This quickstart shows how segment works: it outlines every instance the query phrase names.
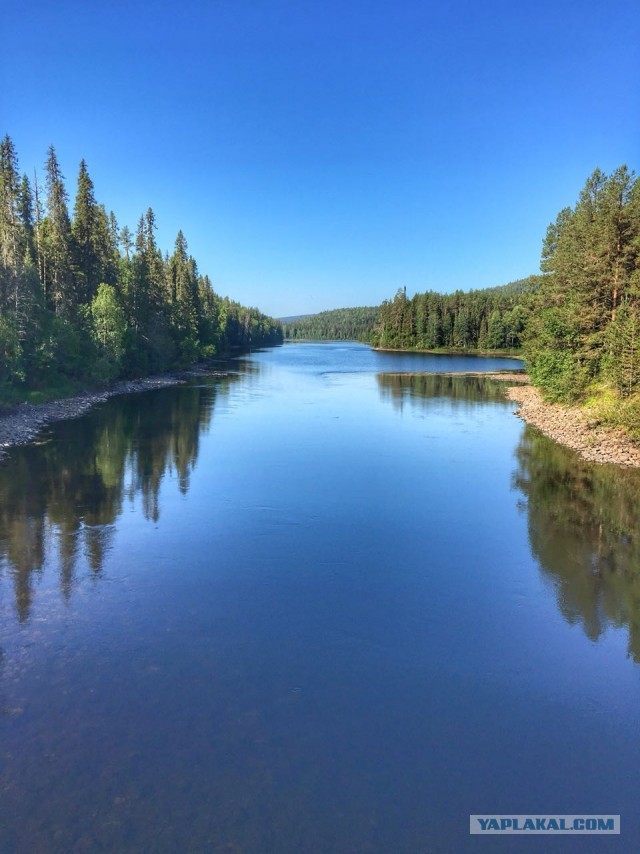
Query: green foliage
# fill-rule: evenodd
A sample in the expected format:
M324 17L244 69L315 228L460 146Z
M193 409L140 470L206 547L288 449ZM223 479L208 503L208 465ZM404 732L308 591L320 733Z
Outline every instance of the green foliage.
M549 399L561 401L583 400L592 386L606 380L624 397L633 394L638 384L638 365L640 361L640 305L638 299L640 248L640 189L633 173L622 167L609 176L597 169L587 181L574 208L565 208L549 227L543 248L541 267L545 273L533 301L533 308L525 335L528 368L533 381Z
M125 350L126 320L124 311L118 299L115 288L102 282L91 304L90 310L93 338L97 346L99 354L99 371L100 379L111 379L119 374Z
M533 277L499 287L467 292L457 291L451 294L442 294L432 291L407 299L406 289L399 289L392 301L385 301L381 306L370 337L373 346L395 349L517 349L521 346L523 333L530 311L532 297L537 287L539 277Z
M5 385L25 378L22 367L22 350L15 320L7 316L0 316L0 384Z
M155 217L150 207L140 219L135 239L126 225L121 231L114 215L97 202L85 160L80 166L73 218L69 215L65 185L54 147L50 147L45 167L46 207L44 211L37 178L33 192L26 176L19 177L17 155L9 136L0 142L0 378L4 400L14 399L16 389L63 387L85 381L105 382L120 376L132 376L179 367L237 349L282 342L282 325L253 308L246 308L215 293L207 276L201 276L181 231L178 235L172 257L164 259L157 245Z
M610 324L607 330L605 338L605 346L606 354L603 360L603 373L612 383L623 397L631 395L637 390L640 383L640 304L628 301L618 310L615 322Z
M368 341L370 337L379 313L379 307L356 307L352 308L338 309L300 317L282 319L285 338L296 339L337 340L355 340Z

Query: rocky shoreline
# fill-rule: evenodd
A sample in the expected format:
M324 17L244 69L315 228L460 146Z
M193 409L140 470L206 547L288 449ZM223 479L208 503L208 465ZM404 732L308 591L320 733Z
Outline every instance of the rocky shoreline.
M565 406L545 402L537 388L524 384L506 388L507 398L518 403L519 407L514 413L552 439L574 450L585 460L602 464L613 464L628 467L640 467L640 445L622 430L608 427L597 424L586 409L576 406Z
M385 376L419 377L428 376L451 377L472 377L496 380L507 382L528 384L530 380L529 376L523 371L513 371L506 370L502 371L454 371L444 372L440 371L396 372L385 372Z
M137 379L119 382L102 390L89 392L72 397L54 400L40 404L23 403L0 415L0 465L11 447L27 444L35 440L40 431L49 424L59 421L77 418L83 415L94 406L118 395L136 393L181 384L195 376L205 376L224 377L228 373L214 370L205 365L198 365L186 371L168 373Z
M585 409L577 406L564 406L545 402L538 390L529 384L529 378L525 372L494 371L490 372L466 372L448 375L479 376L517 384L505 388L506 397L520 405L513 413L552 439L574 450L586 461L604 464L614 464L629 467L640 467L640 445L621 430L598 425ZM21 404L4 414L0 414L0 464L5 459L10 448L32 442L43 428L52 423L82 416L94 406L117 395L141 392L180 384L195 376L225 377L227 372L216 370L207 365L199 365L187 370L120 382L103 390L84 393L73 397L55 400L40 404Z

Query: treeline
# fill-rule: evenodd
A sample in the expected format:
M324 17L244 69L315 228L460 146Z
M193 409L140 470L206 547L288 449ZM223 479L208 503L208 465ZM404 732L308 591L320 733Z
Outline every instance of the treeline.
M535 298L525 340L528 368L534 383L540 387L548 398L564 401L580 400L594 394L601 397L607 391L614 393L617 405L625 409L621 420L640 424L640 250L640 183L624 165L608 176L598 169L588 179L575 206L563 209L548 230L543 247L541 266L544 272Z
M406 349L517 349L521 347L523 334L530 313L532 297L538 286L540 277L533 276L503 286L466 292L459 290L447 295L432 291L407 298L406 289L398 290L393 300L383 302L370 337L373 346Z
M302 317L283 320L284 337L292 339L351 340L369 341L373 329L380 310L378 307L355 307L328 311Z
M566 402L592 400L601 419L623 424L640 433L640 180L624 165L609 176L597 168L587 181L574 207L563 209L548 230L543 245L540 275L492 289L446 294L427 292L407 299L406 290L399 290L393 300L383 302L369 341L375 346L409 349L522 349L531 378L548 399Z
M247 308L214 292L209 277L200 273L182 232L178 233L172 255L163 255L155 239L156 221L151 207L141 216L134 234L126 225L121 229L114 214L97 201L85 161L80 163L74 207L70 213L67 192L54 147L50 146L45 166L44 186L20 173L15 146L8 135L0 143L0 389L54 387L66 381L104 382L118 377L141 375L183 366L233 349L281 342L281 325L254 308Z

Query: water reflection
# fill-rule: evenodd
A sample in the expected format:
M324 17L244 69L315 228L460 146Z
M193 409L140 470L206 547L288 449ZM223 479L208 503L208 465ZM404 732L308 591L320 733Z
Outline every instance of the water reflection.
M572 452L526 425L515 453L519 468L513 473L513 485L525 497L521 507L527 511L530 548L544 574L551 580L560 612L570 624L580 624L589 638L596 642L610 626L627 628L629 635L628 654L640 663L640 538L638 534L638 514L640 506L640 472L612 466L594 465L582 460ZM381 396L399 410L406 404L424 408L438 398L446 398L458 405L505 402L502 384L484 377L409 374L379 374L377 378Z
M406 373L379 373L377 377L379 391L382 399L392 403L395 409L401 410L405 403L423 407L428 400L443 398L463 404L506 403L501 384L487 377L442 374Z
M156 522L160 515L159 497L162 480L168 472L175 474L179 490L186 495L198 454L199 433L210 424L216 394L224 393L234 376L214 384L194 385L119 398L79 420L58 424L50 432L50 440L38 446L14 449L8 465L0 470L0 565L12 581L19 620L28 620L32 605L34 576L41 575L49 550L57 551L61 591L66 598L70 596L79 559L84 556L92 573L99 575L125 503L140 497L145 518Z
M569 623L582 625L587 636L595 642L606 630L608 625L627 628L629 635L629 654L640 663L640 547L638 535L638 509L640 505L640 472L612 466L592 465L544 436L532 427L526 427L516 452L519 467L514 474L514 484L525 497L531 548L543 571L553 581L559 609Z

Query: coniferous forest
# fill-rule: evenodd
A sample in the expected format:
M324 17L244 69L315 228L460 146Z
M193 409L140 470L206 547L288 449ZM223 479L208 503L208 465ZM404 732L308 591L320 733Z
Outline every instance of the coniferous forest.
M440 349L487 350L519 349L522 345L522 337L530 311L532 295L535 291L539 277L533 276L527 279L492 288L465 292L458 290L450 295L432 291L407 298L406 289L399 289L393 300L384 302L370 336L371 344L383 348L418 349L436 350Z
M285 337L292 339L351 340L370 342L373 327L379 317L380 308L367 306L331 310L300 317L282 319Z
M501 287L446 295L430 292L407 298L405 290L399 290L393 300L384 302L369 340L376 346L409 349L417 348L508 349L521 348L531 379L547 399L562 402L589 402L599 420L629 427L638 435L640 428L640 180L624 165L608 176L598 168L587 180L574 207L564 208L549 227L543 243L541 262L542 274Z
M48 151L43 182L20 173L14 144L8 135L0 144L0 390L5 401L30 389L62 391L80 383L103 383L180 367L233 350L282 342L284 335L291 338L355 338L383 348L523 351L532 380L549 399L572 402L596 397L604 404L604 417L634 426L640 423L640 183L625 166L608 175L598 169L589 177L574 207L562 210L544 239L540 274L499 287L446 294L430 291L409 298L403 288L381 306L341 309L280 322L215 293L208 276L200 274L181 230L171 253L163 255L157 244L155 216L151 207L140 217L134 233L97 201L86 163L80 164L72 210L54 147Z
M624 166L608 176L597 169L588 179L575 206L561 211L554 223L549 226L543 246L541 266L543 270L524 340L528 367L532 380L550 398L563 401L579 400L605 384L625 399L638 392L640 381L640 181Z
M54 146L48 149L43 183L20 173L17 152L8 134L0 143L0 388L5 399L27 389L67 389L78 383L103 383L121 377L132 377L180 367L241 348L281 342L281 325L254 308L247 308L215 292L208 276L200 273L182 232L178 232L172 254L163 254L157 244L155 215L150 207L141 217L134 232L118 223L115 215L98 202L85 160L80 163L74 205L70 211L68 194Z

